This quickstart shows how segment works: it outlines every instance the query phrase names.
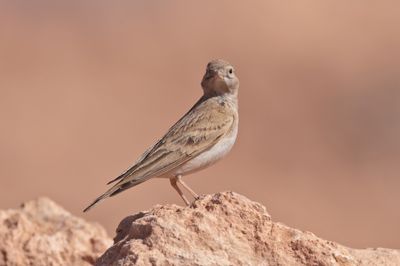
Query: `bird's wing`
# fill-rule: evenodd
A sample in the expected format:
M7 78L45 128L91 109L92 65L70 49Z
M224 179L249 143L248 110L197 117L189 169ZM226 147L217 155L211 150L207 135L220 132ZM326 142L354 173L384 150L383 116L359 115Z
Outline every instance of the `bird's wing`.
M156 176L160 176L179 166L215 145L222 136L229 132L234 122L235 117L230 109L220 105L216 100L209 99L196 106L174 125L158 143L142 155L140 160L122 177L120 182L128 182L137 178L143 178Z
M155 151L163 144L163 141L166 137L174 128L178 128L181 123L183 123L183 120L187 119L186 117L195 109L199 106L205 102L204 96L199 99L191 109L179 120L173 125L163 137L163 138L158 141L152 146L145 151L137 160L134 165L129 168L124 172L120 175L107 183L108 185L133 174L136 169L140 166L142 162L146 159Z

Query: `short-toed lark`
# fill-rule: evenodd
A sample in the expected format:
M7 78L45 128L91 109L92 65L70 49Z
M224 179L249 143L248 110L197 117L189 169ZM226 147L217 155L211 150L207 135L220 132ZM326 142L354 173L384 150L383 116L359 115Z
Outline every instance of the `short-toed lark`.
M87 207L84 211L87 211L100 201L108 197L113 196L127 189L137 185L153 177L162 177L169 178L172 186L179 194L188 206L189 202L180 189L178 184L187 189L194 198L198 198L197 194L188 186L184 183L181 177L202 169L211 165L226 155L231 149L236 139L239 119L238 112L238 97L239 81L231 64L218 58L208 63L205 74L201 83L204 92L202 97L197 102L178 122L174 124L162 138L145 152L132 167L116 178L108 183L118 182Z

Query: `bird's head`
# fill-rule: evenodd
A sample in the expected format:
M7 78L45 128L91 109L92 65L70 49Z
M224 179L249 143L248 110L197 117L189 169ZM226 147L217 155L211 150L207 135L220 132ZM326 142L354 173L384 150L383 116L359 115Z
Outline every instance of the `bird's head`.
M238 93L239 85L239 80L236 75L234 67L229 63L221 59L217 59L210 61L207 65L206 72L202 80L201 85L204 91L204 94L211 95L215 95L232 94L236 95Z

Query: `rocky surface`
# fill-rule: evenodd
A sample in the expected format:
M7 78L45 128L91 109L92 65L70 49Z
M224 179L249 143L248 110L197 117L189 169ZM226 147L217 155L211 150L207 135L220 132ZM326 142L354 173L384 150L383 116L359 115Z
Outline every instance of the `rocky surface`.
M113 246L108 249L99 259L95 265L400 265L400 252L396 250L382 249L367 249L359 250L348 248L333 242L321 239L309 232L305 232L288 227L283 224L272 221L264 206L232 192L226 192L206 196L194 202L191 207L182 207L174 205L157 206L147 212L143 212L124 218L118 227Z
M39 199L25 203L18 209L4 210L0 211L0 265L6 265L8 266L19 265L93 265L96 260L112 243L105 231L100 225L87 222L80 218L75 217L52 201L46 198Z
M194 202L189 208L174 205L156 206L149 211L137 213L122 220L117 229L113 244L100 225L87 222L80 218L75 217L47 198L43 198L25 203L18 209L0 211L0 266L8 265L107 265L271 265L400 265L400 251L380 248L376 249L351 249L330 241L321 239L309 232L304 232L273 221L263 206L231 191L205 196Z

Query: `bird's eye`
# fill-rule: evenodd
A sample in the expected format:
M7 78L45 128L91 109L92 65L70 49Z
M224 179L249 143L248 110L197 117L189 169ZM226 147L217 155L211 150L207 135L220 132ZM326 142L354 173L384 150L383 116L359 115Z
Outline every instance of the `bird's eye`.
M233 69L231 67L229 70L229 74L232 74L233 73Z

